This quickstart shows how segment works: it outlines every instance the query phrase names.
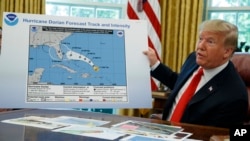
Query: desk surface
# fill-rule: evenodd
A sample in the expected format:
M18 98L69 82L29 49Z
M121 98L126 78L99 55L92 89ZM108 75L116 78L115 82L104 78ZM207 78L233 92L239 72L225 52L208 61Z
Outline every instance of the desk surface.
M176 124L165 121L158 120L145 118L133 117L115 115L102 113L88 112L83 111L63 110L56 110L34 109L23 109L25 110L20 110L5 112L0 113L0 121L5 119L16 118L27 116L33 116L52 117L63 116L61 115L67 116L71 116L85 118L101 120L108 121L112 121L108 124L104 127L109 127L114 124L128 120L135 120L147 122L157 123L171 125L178 125ZM0 141L42 141L46 140L63 141L75 140L73 141L84 140L97 140L97 138L93 138L60 133L51 131L47 129L32 127L19 125L11 124L0 122ZM177 124L183 128L184 128L184 132L189 132L194 134L189 138L196 139L205 140L209 140L210 137L214 135L229 135L229 129L211 127L207 126L202 126L180 123L182 124Z

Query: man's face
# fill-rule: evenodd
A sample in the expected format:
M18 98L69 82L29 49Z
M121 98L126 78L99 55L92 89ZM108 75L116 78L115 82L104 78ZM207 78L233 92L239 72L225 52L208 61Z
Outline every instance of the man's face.
M196 56L197 54L196 60L197 64L198 64L204 68L207 69L211 69L219 66L226 62L229 58L233 50L234 49L229 48L226 48L224 44L225 36L225 35L207 31L201 31L199 34L199 38L196 44Z

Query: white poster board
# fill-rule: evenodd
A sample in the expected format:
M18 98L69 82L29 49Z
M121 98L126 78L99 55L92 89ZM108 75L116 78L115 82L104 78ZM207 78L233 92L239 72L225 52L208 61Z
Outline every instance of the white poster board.
M3 31L2 46L0 58L0 96L0 107L9 108L13 107L18 108L113 108L150 108L152 105L152 101L150 79L150 70L148 61L146 57L142 52L148 48L147 41L147 25L146 21L138 20L124 20L94 19L70 17L51 16L34 14L12 13L4 12L3 17Z

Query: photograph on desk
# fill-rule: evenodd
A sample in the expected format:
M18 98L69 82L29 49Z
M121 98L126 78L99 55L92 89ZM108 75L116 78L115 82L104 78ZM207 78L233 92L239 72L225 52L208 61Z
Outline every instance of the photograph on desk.
M111 121L106 121L91 119L82 118L78 117L64 116L61 116L53 118L48 118L48 121L53 122L61 123L66 124L75 125L79 125L91 127L101 126L110 122Z
M191 136L192 134L193 133L182 132L183 130L184 129L178 126L167 125L152 123L143 122L139 121L127 120L129 121L122 122L114 125L113 124L111 128L121 132L130 134L135 135L144 136L153 138L164 139L182 140Z
M170 139L170 140L155 138L149 137L137 135L132 135L121 139L120 141L174 141Z
M1 122L15 124L21 125L30 126L41 128L52 129L56 129L69 126L72 125L78 125L88 127L96 127L101 126L110 122L111 121L106 121L91 119L82 118L67 116L61 116L52 118L48 118L36 116L28 116L24 117L4 120Z
M48 121L48 118L35 116L29 116L25 117L17 118L4 120L1 122L7 123L20 125L29 126L40 128L51 129L51 130L59 128L61 128L65 127L70 126L70 124L60 123L52 122Z

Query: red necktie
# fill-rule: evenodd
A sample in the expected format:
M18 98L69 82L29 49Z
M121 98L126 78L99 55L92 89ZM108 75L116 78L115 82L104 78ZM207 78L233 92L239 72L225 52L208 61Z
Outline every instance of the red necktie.
M197 73L193 78L187 88L184 92L176 106L176 108L175 108L172 116L170 120L170 121L179 122L182 116L187 104L188 103L195 92L198 85L200 81L201 77L203 74L203 69L201 68L200 67Z

